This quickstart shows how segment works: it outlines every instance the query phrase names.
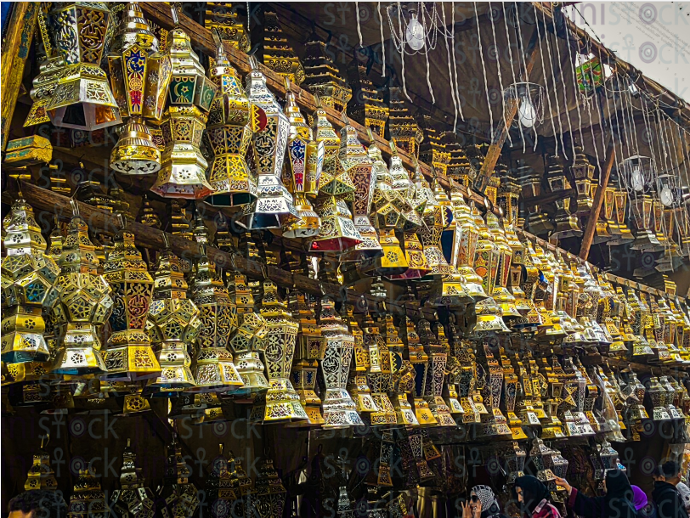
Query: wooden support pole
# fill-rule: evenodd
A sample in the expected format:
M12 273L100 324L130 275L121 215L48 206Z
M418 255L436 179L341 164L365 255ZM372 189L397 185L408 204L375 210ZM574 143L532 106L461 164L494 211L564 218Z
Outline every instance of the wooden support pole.
M600 211L604 198L604 194L608 184L615 156L614 148L615 146L613 137L609 144L605 161L598 186L589 215L586 228L581 243L579 257L586 261L594 238L596 226L599 216Z
M12 6L12 12L7 25L7 33L2 45L1 70L2 93L1 100L1 119L2 149L4 152L9 136L9 130L21 86L26 61L30 49L36 23L38 10L40 6L40 2L14 2Z
M511 98L506 100L505 117L500 127L494 135L479 173L479 180L478 187L479 191L483 193L488 185L489 180L499 159L505 142L514 119L517 114L519 106L519 100ZM539 32L536 27L529 41L528 46L524 53L527 55L526 64L526 72L521 81L529 81L529 77L535 65L538 54L538 49L537 45L539 37Z

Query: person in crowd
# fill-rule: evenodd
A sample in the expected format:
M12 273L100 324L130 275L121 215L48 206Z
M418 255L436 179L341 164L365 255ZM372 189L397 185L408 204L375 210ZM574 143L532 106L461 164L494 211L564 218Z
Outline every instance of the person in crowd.
M616 469L607 471L605 481L606 495L601 497L587 497L562 478L556 478L556 483L560 486L565 488L568 494L567 507L573 510L575 514L587 518L637 518L638 514L634 504L634 492L627 477L623 471Z
M681 481L676 485L676 487L683 501L686 510L690 510L690 487Z
M521 508L522 512L524 518L562 518L557 508L550 503L550 493L548 489L540 480L530 475L526 475L515 479L514 490L515 496Z
M33 490L31 491L26 491L16 496L9 501L8 506L9 518L67 518L67 506L60 494L53 491L39 490Z
M633 502L639 518L656 518L656 509L652 502L650 502L645 492L639 487L635 485L632 485L633 495Z
M676 486L680 481L680 467L676 461L669 461L661 465L661 475L664 479L655 480L652 495L656 508L658 518L688 518L688 514L683 499Z
M470 500L463 504L463 518L505 518L501 511L498 501L494 492L489 486L483 485L478 485L473 487L470 493Z

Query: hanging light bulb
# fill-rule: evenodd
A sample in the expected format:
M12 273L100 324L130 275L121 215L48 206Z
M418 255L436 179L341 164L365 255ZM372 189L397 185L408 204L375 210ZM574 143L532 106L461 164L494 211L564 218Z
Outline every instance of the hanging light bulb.
M424 27L418 20L417 13L412 13L410 22L407 26L406 31L406 42L414 51L418 51L425 47Z
M639 162L632 165L631 176L631 183L634 190L640 192L644 190L644 176Z
M536 121L537 116L536 111L528 95L522 95L520 101L520 105L518 109L518 115L520 124L524 127L529 128L533 127Z

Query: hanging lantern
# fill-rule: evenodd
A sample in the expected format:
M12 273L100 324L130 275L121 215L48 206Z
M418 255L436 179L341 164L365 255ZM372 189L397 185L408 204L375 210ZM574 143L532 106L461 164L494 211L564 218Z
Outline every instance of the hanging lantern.
M444 228L444 223L448 222L446 217L445 208L441 206L428 185L423 188L426 192L427 202L424 209L423 220L425 225L419 229L417 233L423 246L427 263L431 271L421 280L438 279L443 278L451 273L451 269L441 249L441 240Z
M131 442L128 437L126 447L123 453L123 461L120 474L120 488L112 492L110 500L110 507L120 516L124 518L141 518L153 516L155 509L154 493L148 487L144 486L144 481L141 477L141 468L136 467L136 455L131 449Z
M323 402L323 416L326 422L322 428L339 428L362 425L362 420L357 412L356 406L346 388L354 347L354 338L335 310L335 303L330 297L323 297L321 301L321 309L319 317L319 325L326 343L324 358L320 363L326 389L326 393Z
M111 334L107 343L107 350L102 353L108 372L102 379L113 381L135 381L158 377L161 371L159 363L151 347L150 339L144 330L153 294L154 282L140 253L134 243L134 234L125 230L118 233L114 249L109 253L104 269L104 278L112 287L113 311L110 317Z
M2 320L2 361L8 363L45 362L51 357L51 351L43 335L45 328L43 312L49 313L56 303L58 292L53 286L60 271L53 258L46 254L46 243L34 218L33 210L19 193L3 223L5 234L4 244L7 255L2 259L2 305L4 312Z
M53 21L56 45L66 64L61 70L57 86L51 96L46 109L54 126L87 131L92 131L123 123L105 73L100 67L108 33L115 22L111 12L105 3L76 3L57 4L51 15Z
M168 445L164 482L156 491L157 501L161 503L161 508L156 510L162 514L176 518L191 518L195 513L199 505L199 498L197 489L194 484L189 481L191 470L185 460L175 433L172 444Z
M390 354L385 341L381 335L378 327L374 323L368 312L363 323L364 339L364 349L368 352L369 364L366 375L368 384L372 392L372 398L379 410L364 415L372 426L383 425L395 425L397 421L395 410L388 395L392 379L392 370Z
M231 330L237 327L237 316L236 309L230 299L227 289L216 272L214 264L210 262L206 254L206 245L201 244L201 257L197 264L192 287L192 298L199 309L200 325L198 339L198 350L194 375L198 390L226 391L243 385L242 379L233 362L233 357L228 348L228 342Z
M253 495L253 511L261 518L272 518L282 516L286 501L287 493L274 467L272 459L264 459L260 465L259 472L256 479L255 488Z
M355 52L353 59L347 68L348 82L352 89L353 94L348 104L348 114L356 121L380 136L384 138L385 125L389 115L389 109L367 75L366 56L362 48Z
M285 37L275 11L266 9L264 12L264 19L260 27L263 32L263 41L262 50L263 64L270 69L287 79L291 82L299 86L305 79L305 71L299 59Z
M230 207L242 205L252 202L257 196L256 180L245 160L257 119L261 114L260 109L250 103L235 69L231 66L222 42L215 31L213 34L217 49L214 67L211 70L211 74L219 88L211 106L206 132L214 152L214 160L209 173L209 182L215 192L204 201L215 207Z
M422 397L437 426L457 426L442 396L443 390L445 369L447 361L447 352L442 349L436 337L431 329L430 321L421 318L418 323L418 334L420 341L424 346L425 355L427 359L426 363L417 366L417 396ZM421 419L420 425L428 419ZM415 407L419 403L416 398Z
M161 376L149 382L148 389L162 396L196 387L196 383L190 369L191 359L189 351L192 347L202 325L199 315L199 310L192 300L187 298L187 286L179 259L167 246L158 259L154 276L154 292L148 315L146 330L156 350L161 367Z
M233 280L230 284L230 294L234 299L237 310L237 328L233 332L230 338L230 344L235 354L235 363L244 383L243 392L251 393L266 390L269 386L264 373L264 366L260 358L259 353L264 351L266 344L265 340L267 333L266 322L263 316L254 310L254 298L245 276L236 273Z
M165 145L162 157L162 166L151 190L163 197L174 198L203 199L214 191L204 175L208 165L199 148L207 120L207 115L218 88L206 75L197 55L192 49L190 37L177 24L177 10L172 8L173 16L176 27L168 33L168 40L166 46L169 50L172 67L172 77L168 92L169 106L163 117L162 127Z
M305 44L304 63L305 78L301 86L322 100L325 106L334 108L337 112L343 112L352 96L352 91L340 74L327 50L329 44L319 40L314 31Z
M403 164L402 159L399 155L395 144L390 141L391 154L389 168L393 190L399 193L400 197L400 212L402 216L405 229L415 229L422 225L421 216L422 210L418 210L418 203L415 198L416 194L416 188Z
M528 82L517 82L506 88L503 93L505 102L504 109L509 111L517 102L517 116L513 120L513 125L519 125L526 130L533 129L543 121L544 115L544 104L543 100L545 93L544 87L540 84ZM506 115L504 111L504 119Z
M264 280L261 313L266 322L266 346L264 350L264 357L266 361L269 384L268 391L260 394L255 401L250 419L259 422L272 423L284 421L303 420L308 421L308 417L290 381L290 375L299 325L288 311L285 303L280 300L276 286L272 281Z
M56 281L59 297L59 305L57 310L66 324L64 334L61 338L62 346L58 354L53 373L81 376L88 374L104 374L106 369L100 350L99 327L105 324L112 310L113 301L110 296L111 290L106 281L97 271L99 263L95 253L95 249L88 236L88 228L85 222L79 215L76 203L73 202L74 215L69 224L67 237L64 242L62 255L59 261L60 273Z
M290 122L275 98L266 85L266 78L260 70L255 59L250 57L251 72L246 76L246 90L249 101L262 109L265 115L265 123L262 117L258 130L252 135L252 145L254 169L258 175L258 199L250 204L245 206L237 223L249 230L280 228L297 220L298 216L292 197L281 181L281 176L290 130Z
M590 164L584 152L584 148L580 145L575 145L574 150L575 156L572 164L570 167L570 172L575 182L575 186L577 193L577 205L576 214L581 215L588 214L592 206L593 201L591 197L592 189L592 183L596 167L592 164Z
M369 219L373 192L374 181L372 173L373 163L358 138L356 129L350 125L347 117L343 116L344 126L341 130L340 148L338 158L341 166L351 179L355 187L353 206L354 225L361 236L364 240L340 260L349 261L378 256L382 253L382 248L377 239L376 232Z
M291 176L292 193L295 197L295 205L299 218L297 222L293 223L283 235L289 238L304 237L312 237L318 234L321 222L307 198L315 198L318 192L325 152L325 146L323 141L318 142L314 140L312 131L307 124L296 103L295 97L291 90L289 81L286 79L287 102L285 108L285 112L290 121L290 134L288 138L287 150Z
M74 485L74 492L71 497L69 502L67 516L70 518L86 518L96 516L104 516L107 512L107 508L105 499L105 495L98 480L90 469L80 470Z

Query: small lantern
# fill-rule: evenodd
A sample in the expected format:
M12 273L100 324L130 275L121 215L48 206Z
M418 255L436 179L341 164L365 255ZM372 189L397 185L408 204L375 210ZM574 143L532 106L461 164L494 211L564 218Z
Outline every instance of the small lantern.
M157 501L160 502L162 508L156 509L160 514L178 518L191 518L197 510L199 503L198 489L189 480L192 471L186 462L176 436L174 434L172 443L168 445L165 472L163 484L156 491Z
M253 496L254 501L253 505L255 513L261 518L272 518L282 516L286 501L287 493L273 465L273 461L269 459L264 459L260 466L255 485L255 490Z
M110 501L110 506L120 516L128 518L147 518L153 516L155 509L155 498L153 493L150 488L144 486L144 481L141 477L141 468L136 467L136 454L130 449L130 440L128 437L126 447L123 453L123 461L120 474L120 488L113 492Z
M97 478L89 468L85 470L79 470L79 474L74 485L74 492L71 497L69 502L67 516L70 518L87 518L95 516L104 516L108 511L105 499L105 495Z

